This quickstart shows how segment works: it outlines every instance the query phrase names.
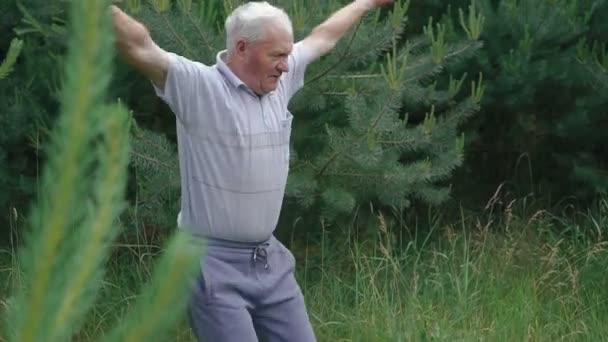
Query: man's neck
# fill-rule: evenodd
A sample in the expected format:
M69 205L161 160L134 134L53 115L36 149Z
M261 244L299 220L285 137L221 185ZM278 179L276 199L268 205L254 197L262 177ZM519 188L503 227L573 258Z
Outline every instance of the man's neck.
M246 73L243 67L227 54L225 58L224 62L226 65L238 79L242 81L246 86L260 98L264 95L254 90L254 89L247 80Z

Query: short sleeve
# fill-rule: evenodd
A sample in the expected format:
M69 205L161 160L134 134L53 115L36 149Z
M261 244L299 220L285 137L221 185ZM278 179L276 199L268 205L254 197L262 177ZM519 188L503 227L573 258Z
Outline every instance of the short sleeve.
M305 45L300 41L295 44L288 60L289 71L282 76L282 80L286 91L287 99L290 99L303 87L304 83L305 74L307 67L311 61L310 54Z
M188 123L194 121L197 115L196 104L201 94L204 93L205 84L209 75L210 68L204 64L187 59L174 53L168 53L169 57L169 65L166 80L163 88L159 87L152 83L157 96L167 103L178 119L184 123Z

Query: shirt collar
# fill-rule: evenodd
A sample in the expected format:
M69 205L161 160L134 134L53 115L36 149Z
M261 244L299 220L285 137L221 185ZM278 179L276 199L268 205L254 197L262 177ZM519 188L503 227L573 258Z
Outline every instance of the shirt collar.
M244 89L254 96L259 97L255 92L248 87L228 66L225 61L227 54L227 50L222 50L216 54L216 65L221 74L227 79L229 83L233 85L236 88L243 88ZM266 95L273 95L275 91L273 91Z
M237 88L242 87L248 88L243 81L238 78L227 65L225 62L225 59L227 55L227 50L223 50L218 52L216 57L216 61L218 69L222 74L233 86Z

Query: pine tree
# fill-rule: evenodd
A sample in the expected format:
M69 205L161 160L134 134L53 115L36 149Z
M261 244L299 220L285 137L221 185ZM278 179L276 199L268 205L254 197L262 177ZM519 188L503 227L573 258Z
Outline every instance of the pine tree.
M608 4L602 0L476 0L477 8L486 20L485 30L481 37L486 47L459 71L482 71L487 82L481 113L471 120L473 134L468 134L472 161L467 166L470 170L467 179L473 179L475 183L465 187L468 192L473 184L478 187L487 182L490 194L494 192L498 183L512 179L513 175L526 174L514 182L529 191L543 189L556 195L588 194L605 188L606 156L606 145L602 136L608 128L605 113L608 97L598 82L588 82L606 73L601 63L581 63L580 54L596 45L595 53L601 60L600 44L605 41L605 18L608 13ZM460 13L448 9L444 15L456 23L460 20ZM455 31L448 39L460 39L462 34Z
M130 117L125 107L119 104L108 104L105 99L111 73L112 55L108 53L113 47L110 19L109 0L71 1L68 49L66 60L64 81L60 95L60 115L50 134L49 155L41 180L41 190L32 212L25 246L20 249L20 261L24 280L16 289L9 308L8 321L2 332L2 340L15 341L66 341L76 336L87 312L94 303L103 278L104 264L108 256L112 242L119 232L117 217L127 204L124 197L130 148L129 139ZM185 234L178 233L171 239L152 280L144 289L141 297L132 312L128 313L113 330L107 331L104 340L113 341L139 341L162 340L165 333L177 322L187 303L189 286L199 267L202 248Z
M2 108L0 115L0 210L5 213L12 207L19 211L24 211L36 194L39 176L40 165L44 164L43 151L48 135L48 128L57 111L57 100L59 77L61 73L61 59L64 53L65 43L64 34L57 21L62 15L65 5L64 3L33 0L26 7L22 2L10 1L0 3L0 37L5 38L0 45L19 39L19 57L7 64L12 73L0 83L0 101ZM1 223L5 222L4 214L0 219ZM8 224L0 224L4 230Z
M19 54L9 53L0 73L11 70L11 74L0 83L0 103L4 104L0 114L0 190L0 211L7 213L11 208L24 213L40 188L40 170L47 163L45 150L49 144L52 127L57 118L66 50L68 38L66 25L70 2L34 0L26 2L3 2L0 6L0 18L7 19L0 22L0 37L12 38L17 34ZM134 147L130 159L130 174L135 176L130 180L127 191L130 204L123 215L126 238L138 233L140 227L154 220L153 224L168 227L174 225L180 187L170 183L156 188L154 182L164 175L168 180L177 178L164 170L152 170L150 163L145 162L145 158L165 157L164 153L155 152L151 157L138 154L142 147L147 148L157 143L146 138L154 134L148 130L134 130L132 137ZM154 95L139 90L149 85L124 64L118 64L106 96L110 98L123 97L125 105L138 109L138 113L148 111ZM1 224L0 241L9 233L8 224ZM138 123L147 124L144 115L138 117ZM177 172L177 165L169 161L171 171ZM5 222L6 216L1 214L0 222ZM176 154L172 151L169 158L176 158ZM144 173L138 172L140 167L144 169ZM156 136L161 140L165 137Z
M568 170L572 170L570 177L576 184L583 184L585 190L603 194L608 194L608 145L605 138L605 133L608 128L607 111L608 101L608 51L606 44L595 41L591 44L587 43L585 39L581 39L577 45L576 66L581 69L580 74L588 80L585 89L587 94L576 99L573 111L564 115L555 125L554 133L558 139L566 140L569 150L556 152L555 159Z
M352 213L356 206L370 202L402 208L407 207L412 200L435 204L444 202L449 196L449 176L463 161L463 138L459 131L460 125L478 111L483 92L481 74L460 74L441 84L435 80L441 75L446 75L452 67L473 56L483 46L478 38L483 27L483 18L476 13L464 11L470 17L457 28L468 32L470 38L448 43L445 38L447 25L430 18L421 35L410 37L403 37L410 1L396 1L394 7L387 11L377 10L367 16L340 41L334 51L309 67L305 86L294 99L289 109L295 116L292 138L291 169L286 196L300 210L313 210L330 219ZM207 2L152 0L148 5L130 1L124 9L147 26L156 42L165 49L200 62L214 64L216 52L224 48L223 18L242 1ZM287 10L293 20L295 40L301 39L342 5L334 1L285 1L272 2ZM154 149L148 149L148 155L154 155Z
M180 179L176 147L164 134L140 127L136 128L132 137L133 147L130 160L134 176L132 182L136 188L133 200L127 211L127 224L134 225L141 225L149 228L142 228L145 234L167 233L167 229L161 227L174 227L176 220L176 214L180 209ZM133 229L132 233L141 234L141 229Z

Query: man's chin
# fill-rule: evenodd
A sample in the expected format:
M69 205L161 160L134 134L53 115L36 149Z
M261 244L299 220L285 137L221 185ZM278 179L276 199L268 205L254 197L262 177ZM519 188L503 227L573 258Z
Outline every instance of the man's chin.
M269 85L263 88L262 91L264 95L276 90L277 89L277 85L276 84L274 85Z

